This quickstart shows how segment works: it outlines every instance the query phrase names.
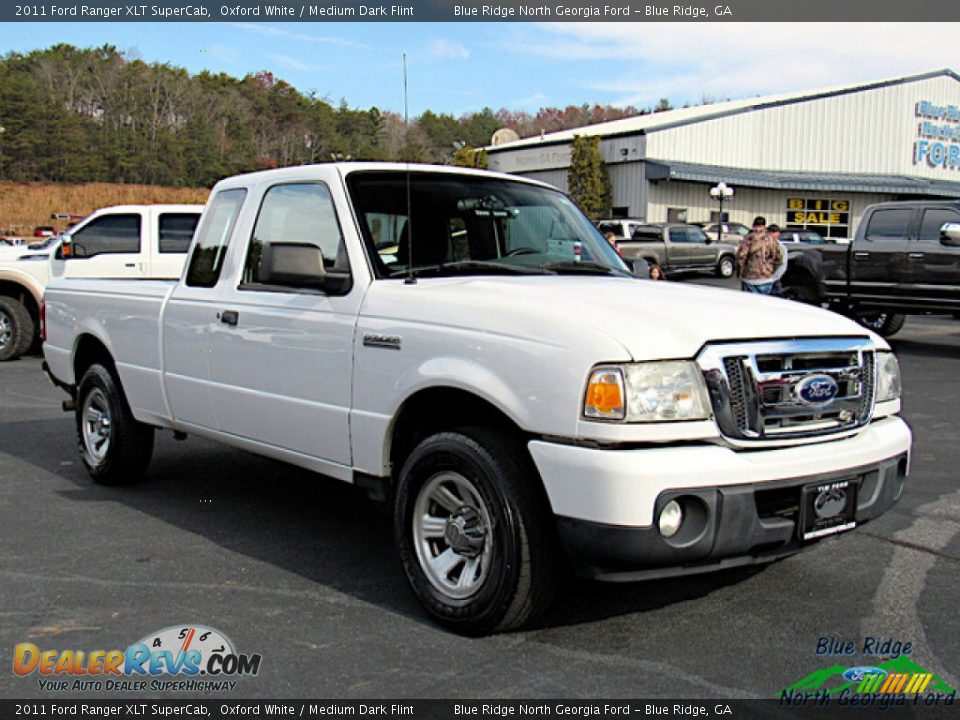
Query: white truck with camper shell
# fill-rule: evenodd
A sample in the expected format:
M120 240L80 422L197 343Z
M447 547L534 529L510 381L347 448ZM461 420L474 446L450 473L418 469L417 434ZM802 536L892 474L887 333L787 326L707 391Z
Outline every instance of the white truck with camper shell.
M44 289L52 277L119 278L176 278L180 276L190 242L202 209L203 205L129 205L103 208L93 213L69 231L58 237L10 249L0 255L0 362L15 359L28 351L35 341Z
M433 618L460 633L481 634L519 627L549 604L562 561L588 577L614 581L647 579L775 560L878 517L900 498L909 465L911 433L900 417L899 365L884 340L851 320L805 304L711 288L639 281L569 198L548 185L513 176L444 167L348 163L271 170L224 179L212 191L180 282L57 279L47 289L45 358L48 374L73 397L81 458L95 481L107 484L136 483L149 467L155 428L195 434L355 484L393 504L396 546L411 588Z

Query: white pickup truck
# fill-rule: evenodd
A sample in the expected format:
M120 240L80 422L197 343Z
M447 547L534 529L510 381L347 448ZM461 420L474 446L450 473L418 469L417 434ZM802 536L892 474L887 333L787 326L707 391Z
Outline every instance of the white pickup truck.
M176 278L180 276L188 247L203 207L199 205L137 205L108 207L96 211L64 235L9 249L0 253L0 362L18 358L32 346L36 338L40 306L44 290L51 277L153 278ZM65 256L63 248L68 244L71 248Z
M51 282L46 295L46 364L53 381L72 395L82 459L95 482L134 483L147 471L155 428L194 433L355 484L393 503L398 554L414 592L434 619L460 632L478 634L518 627L547 607L563 560L586 576L606 580L646 579L774 560L876 518L900 498L909 465L911 433L900 417L899 364L883 340L846 318L811 306L726 290L638 280L567 196L545 185L511 176L449 168L379 164L329 164L267 171L225 179L213 189L180 282L64 279ZM579 242L580 256L570 258L557 239Z

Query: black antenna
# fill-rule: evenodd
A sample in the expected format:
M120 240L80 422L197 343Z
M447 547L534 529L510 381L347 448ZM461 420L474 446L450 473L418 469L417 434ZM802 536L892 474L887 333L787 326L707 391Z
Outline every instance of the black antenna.
M404 117L404 132L406 167L406 192L407 220L406 227L408 235L407 242L407 249L409 266L405 284L413 284L417 282L416 272L414 268L414 258L412 249L413 233L411 187L411 178L409 154L410 147L409 142L408 97L407 68L407 56L404 52L402 56L403 64Z

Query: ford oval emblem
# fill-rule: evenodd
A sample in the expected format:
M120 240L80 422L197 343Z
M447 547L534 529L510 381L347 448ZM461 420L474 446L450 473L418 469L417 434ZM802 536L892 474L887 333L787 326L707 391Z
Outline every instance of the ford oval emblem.
M822 405L830 402L839 394L839 387L837 383L832 377L822 374L805 376L796 386L797 396L802 403L810 405Z
M857 666L849 669L842 674L843 678L849 681L858 682L862 681L866 675L878 675L887 676L887 671L878 667L864 666Z

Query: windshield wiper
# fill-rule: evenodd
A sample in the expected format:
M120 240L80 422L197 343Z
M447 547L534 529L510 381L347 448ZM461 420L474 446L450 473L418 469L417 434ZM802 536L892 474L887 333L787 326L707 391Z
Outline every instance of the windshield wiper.
M523 275L532 274L540 275L547 274L554 274L551 269L531 266L522 266L490 261L463 260L433 265L413 267L391 273L389 277L406 277L411 275L422 276L426 275L435 276L447 273L453 274L468 273L474 272L478 274L519 274Z
M567 273L580 273L585 274L608 275L612 274L623 275L627 274L612 267L588 261L561 261L538 266L543 270L560 274Z

